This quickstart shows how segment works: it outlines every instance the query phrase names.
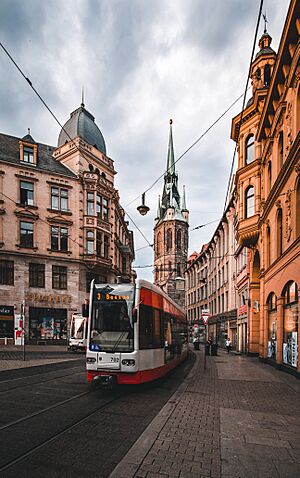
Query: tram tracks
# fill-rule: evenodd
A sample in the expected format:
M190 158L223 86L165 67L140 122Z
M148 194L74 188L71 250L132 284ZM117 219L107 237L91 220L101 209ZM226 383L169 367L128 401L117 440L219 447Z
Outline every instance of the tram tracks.
M54 442L63 436L64 434L69 433L74 429L79 426L110 405L121 397L125 393L120 391L112 397L102 398L102 402L100 406L99 405L74 422L64 426L61 430L50 433L48 437L42 439L33 446L27 446L18 456L6 455L8 457L6 462L0 458L0 472L1 474L35 453ZM23 424L27 420L31 420L46 412L51 412L56 408L64 406L73 401L78 400L92 393L97 393L97 390L89 390L49 407L10 423L0 428L0 431L11 429L16 441L18 436L17 431L18 425ZM13 450L18 450L20 449L17 445ZM14 455L18 455L18 451L14 451ZM97 401L99 404L99 397L97 397Z

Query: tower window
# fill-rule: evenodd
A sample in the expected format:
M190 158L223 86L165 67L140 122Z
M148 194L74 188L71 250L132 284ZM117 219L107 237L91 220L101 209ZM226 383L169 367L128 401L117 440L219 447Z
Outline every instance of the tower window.
M264 68L264 86L270 86L271 74L271 69L269 64L266 64Z
M169 229L167 231L167 242L166 247L167 251L171 250L172 248L172 231L173 230Z

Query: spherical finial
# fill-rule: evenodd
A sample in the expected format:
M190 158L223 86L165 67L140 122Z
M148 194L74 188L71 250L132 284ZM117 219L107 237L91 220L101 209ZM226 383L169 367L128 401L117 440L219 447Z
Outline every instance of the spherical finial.
M173 123L173 120L171 118L169 121L170 125L174 124Z

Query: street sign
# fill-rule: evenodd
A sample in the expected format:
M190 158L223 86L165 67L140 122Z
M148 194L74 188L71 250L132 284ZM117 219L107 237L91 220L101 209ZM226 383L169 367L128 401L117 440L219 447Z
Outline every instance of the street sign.
M202 314L202 319L205 325L207 325L209 317L210 317L210 314Z

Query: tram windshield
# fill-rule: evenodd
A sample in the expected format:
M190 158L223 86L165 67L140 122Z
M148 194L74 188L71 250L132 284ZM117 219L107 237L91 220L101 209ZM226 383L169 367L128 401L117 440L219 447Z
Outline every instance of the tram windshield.
M95 285L92 313L90 340L90 350L111 352L122 351L133 351L133 327L132 312L134 296L134 286L130 284L117 284L109 285Z

